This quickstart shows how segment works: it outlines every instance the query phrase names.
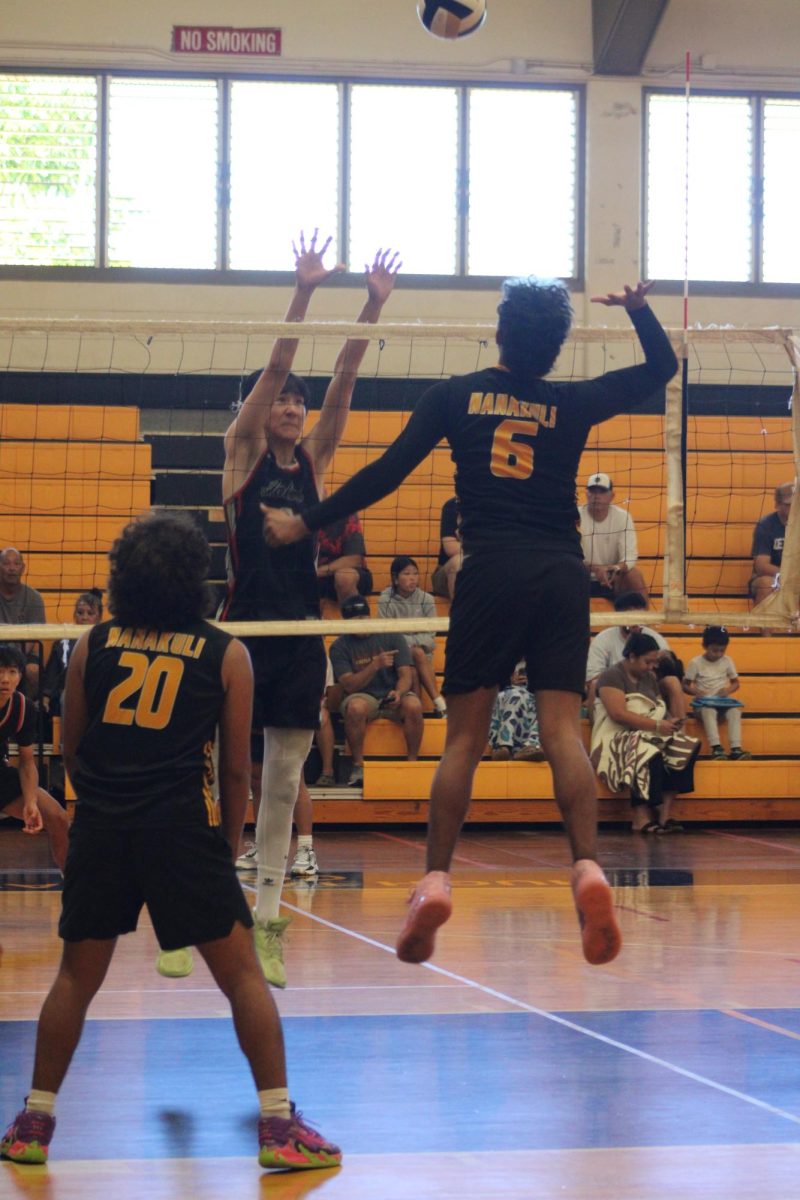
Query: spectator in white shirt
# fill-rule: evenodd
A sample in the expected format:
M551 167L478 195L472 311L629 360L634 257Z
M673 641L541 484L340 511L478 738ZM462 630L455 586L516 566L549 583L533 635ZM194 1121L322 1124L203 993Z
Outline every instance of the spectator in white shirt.
M634 520L626 510L613 504L614 491L610 477L603 473L595 473L587 479L587 503L579 508L581 540L585 562L590 574L590 595L611 598L624 592L637 591L647 600L649 595L642 575L636 564L639 555Z
M639 624L633 614L647 609L647 604L643 596L637 591L620 593L614 600L614 608L616 612L632 612L631 624L609 627L603 630L592 639L588 653L586 675L586 708L591 717L596 699L596 681L601 673L621 660L626 641L632 633L644 633L654 639L660 651L670 650L665 638L652 628ZM681 692L680 683L676 691Z

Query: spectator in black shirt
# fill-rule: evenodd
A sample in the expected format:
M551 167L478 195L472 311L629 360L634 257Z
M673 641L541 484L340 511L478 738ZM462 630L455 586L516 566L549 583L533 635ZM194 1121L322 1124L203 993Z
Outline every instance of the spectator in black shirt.
M497 687L524 656L539 715L541 737L573 855L572 884L586 960L598 964L613 960L621 945L610 888L597 862L596 781L583 745L579 717L589 638L588 576L582 558L576 499L576 475L591 426L616 414L633 411L674 375L678 363L669 340L645 301L651 285L643 283L594 300L626 308L645 352L645 362L589 380L553 383L544 379L554 365L570 327L572 313L567 291L560 282L525 279L505 282L496 337L500 353L500 365L436 384L422 396L402 433L388 449L327 500L294 515L264 509L264 534L273 546L291 542L343 514L365 508L394 490L444 437L455 461L464 559L451 611L443 690L449 710L445 751L432 785L426 875L415 890L396 950L402 961L421 962L432 955L436 930L451 914L449 867L470 799L474 773L483 754Z
M750 595L756 603L766 598L777 584L777 578L780 572L785 532L795 488L794 483L788 482L778 486L774 491L775 511L758 521L755 527L752 544L753 568L748 590Z
M434 595L452 599L454 592L456 576L462 565L463 560L461 543L458 527L459 522L458 501L456 496L445 502L442 508L440 523L440 549L438 563L432 575L431 586Z

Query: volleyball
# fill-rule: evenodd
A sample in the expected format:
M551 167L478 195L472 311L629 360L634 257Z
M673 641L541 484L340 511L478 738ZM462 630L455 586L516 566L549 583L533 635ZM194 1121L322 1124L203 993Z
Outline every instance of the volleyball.
M417 8L420 19L425 28L434 36L445 39L454 39L466 36L475 32L480 28L486 18L486 0L418 0Z

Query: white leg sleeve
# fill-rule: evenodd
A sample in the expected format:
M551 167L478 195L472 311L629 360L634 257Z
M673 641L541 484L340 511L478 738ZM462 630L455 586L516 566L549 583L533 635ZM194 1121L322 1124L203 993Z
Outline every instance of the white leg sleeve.
M313 732L309 730L287 729L270 727L265 730L261 801L256 828L257 857L259 865L255 916L257 921L263 923L278 916L281 892L283 884L291 836L293 810L296 803L301 772L312 742Z

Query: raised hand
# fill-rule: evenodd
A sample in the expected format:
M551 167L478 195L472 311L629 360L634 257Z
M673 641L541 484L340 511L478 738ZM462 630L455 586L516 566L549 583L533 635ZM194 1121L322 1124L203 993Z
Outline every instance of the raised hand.
M391 248L384 251L378 249L372 266L365 264L365 280L370 300L383 305L393 289L396 276L403 263L398 260L398 252L392 253Z
M302 230L299 236L299 251L296 244L292 241L292 247L295 257L296 284L299 290L312 291L332 275L343 272L346 268L344 264L340 263L331 268L326 268L323 263L323 257L330 244L332 238L328 237L318 251L316 244L319 230L315 228L309 244L307 248Z
M592 296L590 301L608 306L622 306L628 311L644 307L647 295L654 285L653 281L647 282L639 281L634 289L625 284L623 293L609 293L605 296Z

